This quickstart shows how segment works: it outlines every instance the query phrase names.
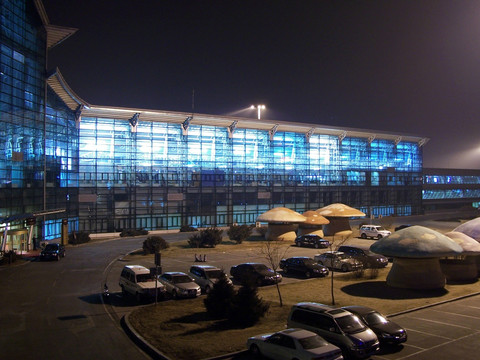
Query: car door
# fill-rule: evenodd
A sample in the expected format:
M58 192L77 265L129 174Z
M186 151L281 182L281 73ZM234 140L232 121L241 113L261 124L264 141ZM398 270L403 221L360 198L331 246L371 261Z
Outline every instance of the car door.
M267 357L277 360L289 360L295 357L295 344L293 339L285 335L281 334L276 334L269 338L265 345L266 345L268 353Z
M173 289L174 289L174 285L172 281L172 275L168 274L165 274L161 276L161 281L165 286L165 288L168 293L172 293Z

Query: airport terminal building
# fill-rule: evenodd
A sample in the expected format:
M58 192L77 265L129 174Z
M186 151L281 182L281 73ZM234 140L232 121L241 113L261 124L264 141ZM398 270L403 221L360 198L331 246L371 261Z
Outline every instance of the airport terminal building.
M62 219L67 219L70 231L111 232L129 228L162 229L177 229L183 225L202 227L253 224L258 215L274 207L284 206L301 213L338 202L347 204L373 216L421 214L422 210L422 148L428 139L410 135L325 126L297 119L287 122L169 111L123 108L92 105L83 100L70 88L58 69L47 69L47 52L76 31L51 25L40 0L1 0L0 181L0 230L25 227L24 219L34 217L33 234L38 238L47 240L60 237Z

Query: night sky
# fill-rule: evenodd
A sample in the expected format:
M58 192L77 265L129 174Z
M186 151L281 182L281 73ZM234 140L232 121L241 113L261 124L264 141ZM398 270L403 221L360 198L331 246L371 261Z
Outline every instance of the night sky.
M317 1L293 0L190 1L170 0L43 0L51 24L79 28L78 32L49 52L49 69L58 66L68 83L79 96L91 104L191 112L194 89L194 112L256 118L256 111L246 109L252 104L264 104L268 107L261 116L267 119L397 132L431 138L424 148L424 167L480 168L480 0L425 0Z

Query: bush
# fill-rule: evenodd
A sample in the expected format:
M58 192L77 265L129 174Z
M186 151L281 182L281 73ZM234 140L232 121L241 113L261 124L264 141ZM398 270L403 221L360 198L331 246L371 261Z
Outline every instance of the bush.
M257 287L245 283L238 291L235 297L233 297L228 314L228 319L234 324L243 327L251 326L257 323L261 317L263 317L269 308L269 304L262 300L258 295Z
M148 231L144 229L123 229L120 234L121 237L135 236L144 235L148 235Z
M206 308L208 314L213 318L217 319L226 318L229 312L230 305L235 295L235 291L232 283L227 280L226 274L222 270L222 275L218 281L214 285L210 292L204 300L204 304Z
M253 226L251 225L232 225L227 232L228 235L230 239L236 241L237 244L241 244L241 243L252 235Z
M89 233L82 231L81 231L77 233L75 231L71 233L70 232L68 243L74 245L81 244L89 242L91 239Z
M192 247L203 248L207 248L214 247L222 242L222 235L223 231L221 229L213 228L207 228L207 229L199 231L199 233L194 235L189 238L189 245Z
M198 231L197 229L189 225L183 225L180 229L179 231L182 232L193 232Z
M143 243L143 249L145 254L153 254L169 247L169 245L166 241L166 240L159 236L149 236Z

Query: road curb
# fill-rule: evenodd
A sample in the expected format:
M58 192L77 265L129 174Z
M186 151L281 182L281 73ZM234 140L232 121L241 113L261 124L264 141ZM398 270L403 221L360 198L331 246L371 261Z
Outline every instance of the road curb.
M127 314L122 317L121 322L122 327L126 333L134 342L139 347L154 359L163 360L174 360L169 358L162 353L155 347L151 344L134 329L129 320L130 314Z
M475 293L465 295L455 298L442 301L411 309L406 310L392 314L386 316L389 318L394 317L402 315L421 310L429 308L448 303L460 300L471 297L480 295L480 291Z

